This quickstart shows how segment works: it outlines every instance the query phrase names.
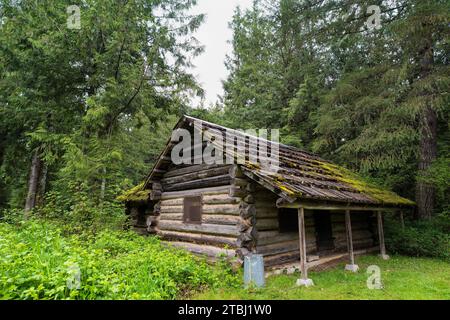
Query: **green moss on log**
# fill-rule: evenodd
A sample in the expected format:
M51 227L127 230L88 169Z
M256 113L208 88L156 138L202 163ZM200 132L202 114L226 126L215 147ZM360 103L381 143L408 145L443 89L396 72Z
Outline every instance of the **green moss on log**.
M317 161L317 164L327 172L329 176L333 177L337 180L350 186L363 194L371 197L375 200L383 204L398 205L415 205L414 201L401 197L393 192L381 189L364 181L363 179L344 167L338 166L327 162Z
M126 191L116 198L118 201L125 202L134 202L147 201L149 198L151 190L147 189L143 189L144 187L144 182L142 182L142 183Z

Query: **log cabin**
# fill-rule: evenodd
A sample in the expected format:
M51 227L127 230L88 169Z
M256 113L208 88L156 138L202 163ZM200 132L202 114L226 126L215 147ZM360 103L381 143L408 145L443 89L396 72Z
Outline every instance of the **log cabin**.
M298 285L308 285L312 283L307 274L307 268L328 257L346 256L349 262L346 268L353 271L357 270L354 259L355 253L379 249L382 258L386 258L383 230L383 213L387 211L397 211L414 206L413 202L394 193L372 186L348 170L323 159L318 156L293 147L187 116L183 116L174 128L174 132L184 131L202 138L190 141L188 147L182 150L184 163L173 161L176 147L180 142L180 135L172 135L148 176L142 184L124 193L119 199L124 201L134 229L142 234L159 236L162 240L195 253L214 258L219 256L234 257L240 262L248 254L259 254L263 256L265 268L274 268L297 261L302 275ZM267 152L262 152L261 145L277 153L277 170L267 170L262 164L267 157ZM199 161L210 146L216 147L213 157L222 161L209 162ZM224 149L223 142L229 132L237 140L229 139ZM261 157L252 160L252 151ZM219 156L217 150L224 153Z

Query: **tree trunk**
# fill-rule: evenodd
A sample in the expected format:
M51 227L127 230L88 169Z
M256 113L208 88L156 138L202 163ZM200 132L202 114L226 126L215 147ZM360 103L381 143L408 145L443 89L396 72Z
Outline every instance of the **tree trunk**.
M437 155L437 147L436 143L437 133L437 116L435 111L428 107L422 119L421 137L419 149L419 176L425 177L428 169ZM431 218L434 207L435 197L435 189L433 185L420 179L417 181L416 190L417 216L420 219L427 219Z
M44 199L46 190L47 182L48 170L48 166L44 163L42 163L42 169L41 169L39 182L38 193L36 203L39 207L40 206L44 204Z
M420 118L420 124L421 136L419 146L419 159L418 170L419 176L426 177L427 171L437 156L437 114L428 103ZM417 218L422 219L427 219L431 218L434 207L435 197L435 189L433 185L419 178L416 185ZM434 60L433 55L432 38L430 34L424 42L421 52L420 71L420 75L422 79L427 77L430 74Z
M41 161L39 158L38 151L36 150L33 155L30 171L30 174L28 184L28 192L26 200L25 209L25 218L27 218L29 211L35 207L39 180L40 169L41 165Z
M103 174L101 182L101 188L100 199L100 203L103 203L105 197L106 187L106 175L107 171L105 166L102 171L103 171Z

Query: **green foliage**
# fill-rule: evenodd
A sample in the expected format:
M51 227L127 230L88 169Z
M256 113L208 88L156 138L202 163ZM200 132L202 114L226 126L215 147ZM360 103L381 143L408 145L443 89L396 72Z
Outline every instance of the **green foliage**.
M114 199L120 191L142 181L161 146L160 137L156 132L185 106L189 95L201 91L192 75L187 72L191 58L203 51L191 35L203 21L203 16L187 13L196 1L173 0L103 1L75 1L70 4L79 6L81 14L81 29L67 29L67 1L11 1L1 1L0 64L0 132L2 139L0 146L0 206L22 207L25 199L31 156L36 149L48 172L39 174L39 192L56 191L62 194L67 192L71 183L80 184L97 204Z
M233 33L233 54L226 60L230 75L224 83L225 95L221 122L233 127L281 128L281 141L319 154L324 158L347 167L406 197L412 198L417 195L413 187L425 179L438 190L436 213L448 207L448 201L444 195L449 190L446 167L449 147L448 131L448 117L450 73L448 69L449 1L429 1L377 1L381 12L380 29L369 29L366 24L369 18L367 7L376 4L369 1L329 0L318 3L307 1L280 0L275 2L255 1L253 7L245 11L236 10L231 26ZM433 114L437 114L437 136L430 140L438 145L438 159L429 171L424 169L429 165L425 160L431 153L420 148L421 143L430 135L429 123L434 123ZM418 201L423 202L422 198L417 196Z
M428 221L421 221L407 222L403 229L397 220L391 219L385 223L385 228L386 244L388 251L393 253L418 257L420 256L440 258L450 262L450 216L448 211L439 215Z
M189 294L193 290L205 287L216 287L227 284L233 286L237 285L237 278L229 270L212 267L184 251L165 247L155 238L145 238L130 232L106 230L96 235L86 234L64 236L61 227L49 222L31 220L14 225L0 222L0 299L172 299ZM77 289L77 273L79 269L79 285Z

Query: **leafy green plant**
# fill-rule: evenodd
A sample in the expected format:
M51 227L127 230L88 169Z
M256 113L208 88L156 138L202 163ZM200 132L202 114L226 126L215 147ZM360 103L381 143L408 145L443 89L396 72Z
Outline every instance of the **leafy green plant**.
M131 232L108 230L104 230L97 233L65 234L62 227L53 222L38 220L30 220L16 224L0 223L0 299L173 299L199 289L209 287L213 288L223 284L236 285L239 279L228 269L223 269L218 266L212 266L182 250L163 246L157 238L145 238Z
M443 213L428 221L421 221L407 222L404 228L396 221L391 219L385 224L386 244L389 252L411 256L420 256L441 258L450 261L450 217L448 213Z

